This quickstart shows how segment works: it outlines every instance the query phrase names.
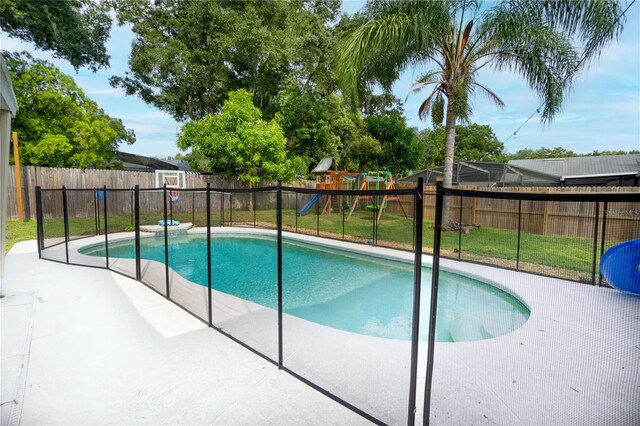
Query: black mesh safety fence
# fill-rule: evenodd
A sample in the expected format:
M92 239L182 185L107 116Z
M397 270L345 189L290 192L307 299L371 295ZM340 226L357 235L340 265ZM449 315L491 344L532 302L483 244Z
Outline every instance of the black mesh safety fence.
M157 203L160 216L153 228L142 227L142 230L152 230L156 237L141 242L141 266L151 258L156 261L141 271L141 275L147 274L146 279L163 282L165 286L155 289L184 309L204 322L208 321L209 314L207 245L207 217L208 213L206 189L185 189L168 187L153 196ZM162 206L160 210L158 197L162 196ZM155 247L148 247L150 243Z
M66 203L68 237L67 244L69 263L88 266L101 267L106 267L106 262L104 256L96 257L93 252L104 246L104 238L98 237L104 234L104 213L103 202L105 193L104 189L64 189L64 198ZM92 244L87 248L87 243ZM87 254L88 250L91 255Z
M302 199L299 194L294 192L282 191L282 227L283 231L297 233L299 229L303 230L299 212L303 205L301 201ZM301 226L298 229L299 221Z
M177 189L168 189L169 205L169 215L174 221L178 222L184 226L189 226L195 228L201 228L206 227L207 212L206 189Z
M135 189L109 189L103 188L101 192L103 193L102 207L103 233L108 250L104 250L104 244L103 248L107 267L131 278L136 278L136 256L134 240L135 222ZM92 255L98 255L95 251Z
M598 423L636 424L640 417L633 405L638 396L637 386L640 369L635 361L640 325L632 312L637 312L639 298L626 293L640 294L640 195L631 193L559 194L514 193L447 189L439 187L441 211L450 208L450 215L435 225L438 243L434 243L435 281L433 288L436 294L433 352L429 352L425 380L424 424L474 424L486 422L501 424L575 424Z
M99 235L100 231L100 225L98 215L99 204L97 190L92 190L66 189L67 213L68 221L69 241Z
M633 258L633 253L640 253L640 203L603 202L600 208L601 213L600 224L601 233L600 246L598 250L598 285L612 286L617 276L632 275L636 273L631 264L626 272L624 266L619 266L615 261L616 253L628 253L629 258ZM606 272L601 269L601 261L606 254L605 261L613 265ZM630 277L624 281L631 282Z
M38 245L41 250L41 257L50 260L63 262L67 262L67 255L66 224L63 206L63 189L48 189L39 191L40 196L39 225L40 232Z
M139 217L139 231L140 235L139 242L139 279L148 286L166 297L170 297L170 280L172 271L169 267L171 260L171 253L166 247L170 236L177 236L175 231L170 231L171 216L171 191L164 189L138 189L139 205L138 211ZM127 255L127 260L136 259L136 248L134 247L133 254L130 246Z
M365 209L359 211L362 216L347 218L350 212L349 202L371 199L381 205L384 195L378 199L375 193L360 194L354 191L309 191L287 188L282 199L305 200L282 212L295 210L298 217L298 233L308 233L308 237L285 236L281 241L282 281L282 365L285 370L377 423L404 424L414 417L407 412L412 404L412 360L417 362L411 350L418 341L412 342L414 323L415 260L411 253L401 252L397 259L384 259L368 255L369 248L361 244L353 244L353 238L346 231L349 220L361 220L359 230L370 245L374 244L379 209ZM394 231L406 237L408 247L412 246L414 226L411 210L409 218L399 223L380 221L388 226L395 226ZM312 216L306 222L300 219L306 215ZM406 209L413 208L413 203L407 203Z
M221 188L36 189L39 257L65 263L107 268L142 282L204 322L333 399L377 424L452 423L584 423L589 419L635 425L639 419L632 405L640 372L634 358L640 330L636 320L638 298L627 293L640 293L640 195L632 193L557 194L517 193L448 189L424 190L419 187L362 191L289 187ZM423 248L434 256L422 258Z
M225 226L212 229L211 240L211 260L210 264L212 293L211 302L211 325L255 352L275 363L278 358L278 284L277 261L278 254L275 234L273 230L276 226L276 191L272 189L256 188L219 194L212 193L212 199L226 199Z
M376 197L379 208L375 212L375 218L374 239L375 245L377 246L408 251L414 251L414 242L415 225L414 221L415 201L415 197L407 195L387 195L389 196Z
M344 230L343 234L345 240L364 244L373 245L375 241L375 228L377 197L374 195L349 194L344 196L344 208L343 212L344 220L343 226Z
M449 220L443 223L440 255L446 258L483 264L589 284L600 284L599 260L607 248L624 241L635 238L640 221L633 213L638 203L595 201L527 199L520 193L515 193L509 198L497 198L476 196L451 195L443 198L443 209L449 208ZM433 245L427 238L432 238L432 227L429 222L425 222L425 246Z

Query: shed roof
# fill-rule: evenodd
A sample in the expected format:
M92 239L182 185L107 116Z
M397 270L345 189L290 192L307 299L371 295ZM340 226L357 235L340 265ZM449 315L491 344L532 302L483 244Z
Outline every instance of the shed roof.
M148 170L182 170L189 171L190 168L187 162L174 160L161 160L156 158L144 156L136 154L119 151L115 152L117 158L125 164L125 169Z
M622 175L636 173L640 172L640 154L629 154L625 155L599 156L572 157L566 158L543 159L511 160L508 164L555 175L565 178L587 177L601 175Z
M526 168L503 163L463 161L455 161L453 169L453 183L464 185L491 186L552 186L558 184L560 177L555 175L544 173L534 170L530 170ZM435 184L439 176L443 176L444 166L422 170L399 180L404 181L417 181L417 177L424 177L426 184Z

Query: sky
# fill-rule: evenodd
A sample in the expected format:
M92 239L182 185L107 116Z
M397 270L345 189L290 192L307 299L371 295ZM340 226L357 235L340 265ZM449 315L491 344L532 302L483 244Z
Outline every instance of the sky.
M552 148L558 146L580 153L589 153L595 150L640 150L640 2L636 2L626 13L626 23L619 40L613 42L580 75L565 100L563 108L551 124L542 124L538 117L534 117L518 131L514 133L540 105L540 100L518 75L505 72L497 73L490 70L482 70L478 81L490 88L505 102L506 106L502 111L481 96L474 97L472 122L491 126L498 139L504 143L507 151L512 153L525 148L536 149L542 147ZM107 47L110 57L110 67L94 73L84 67L76 72L68 62L54 58L51 53L35 49L32 44L13 39L0 32L0 48L7 51L27 50L36 58L49 60L65 73L73 77L79 87L109 115L121 119L126 127L135 130L137 141L132 145L120 145L121 151L160 158L174 155L180 152L176 145L176 138L182 124L177 122L168 114L144 102L135 96L125 96L121 90L110 86L108 80L112 75L123 76L128 69L128 61L134 36L128 26L119 27L114 21ZM425 95L409 95L410 87L426 68L406 70L393 87L394 94L405 102L405 116L409 125L421 129L432 127L430 122L418 120L417 110ZM350 14L360 9L364 1L343 1L343 10Z

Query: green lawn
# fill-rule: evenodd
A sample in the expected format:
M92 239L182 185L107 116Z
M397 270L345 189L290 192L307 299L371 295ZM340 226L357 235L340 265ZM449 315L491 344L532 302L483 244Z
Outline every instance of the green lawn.
M592 267L593 241L589 239L521 233L519 268L523 270L578 280L589 278ZM494 264L515 269L517 253L517 231L491 228L477 228L467 234L450 231L442 233L442 251L444 256ZM365 210L355 212L350 220L343 221L342 213L318 216L312 212L298 217L294 210L284 210L283 215L283 229L291 231L371 244L374 234L373 213ZM377 245L408 250L413 250L413 221L404 217L385 213L377 226ZM275 228L276 218L275 210L247 211L234 211L231 216L228 210L223 213L219 211L212 212L211 222L213 226L220 226L224 218L224 226L235 225L254 225ZM9 221L7 249L18 241L36 238L35 221L25 222ZM96 235L96 222L94 218L69 218L69 231L71 236ZM133 231L131 215L109 216L108 232ZM49 238L64 236L64 227L62 219L46 219L43 225L45 236ZM174 219L184 222L194 222L195 226L206 226L206 213L175 213ZM431 253L433 245L433 222L425 221L423 240L424 252ZM141 224L155 224L163 216L156 214L141 215ZM105 224L100 223L101 233Z
M14 244L21 241L32 240L36 239L36 221L26 221L22 222L18 221L7 221L7 237L5 245L5 249L8 251Z

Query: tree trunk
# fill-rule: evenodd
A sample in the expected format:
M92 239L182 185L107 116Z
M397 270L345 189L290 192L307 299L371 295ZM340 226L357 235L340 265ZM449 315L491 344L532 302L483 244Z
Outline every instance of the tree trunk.
M444 167L443 186L447 188L452 187L453 164L456 130L456 115L453 107L453 103L449 100L447 103L446 120L445 156L444 163ZM449 197L445 197L443 201L443 222L446 228L450 221L449 215L450 207L450 201Z
M247 193L249 198L248 201L248 210L249 212L253 212L254 210L254 201L253 203L254 197L254 193L250 192L248 193ZM249 185L249 189L253 189L253 185L250 181Z

